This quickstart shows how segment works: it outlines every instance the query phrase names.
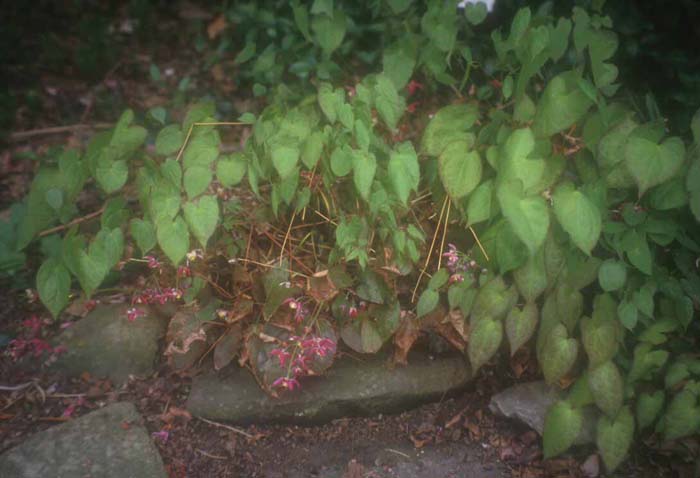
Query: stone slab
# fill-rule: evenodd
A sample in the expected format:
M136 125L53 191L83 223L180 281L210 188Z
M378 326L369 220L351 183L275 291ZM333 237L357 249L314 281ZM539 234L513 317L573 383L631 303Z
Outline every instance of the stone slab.
M309 377L303 380L301 389L286 393L279 398L273 398L263 392L249 371L242 369L235 369L227 375L208 373L194 378L187 404L188 410L195 415L216 420L223 420L241 423L286 422L305 424L319 423L340 417L399 412L417 405L441 398L464 388L472 378L471 369L462 355L442 356L434 359L422 354L412 354L409 358L409 365L389 368L385 357L377 356L359 360L346 357L340 360L322 377Z
M0 455L0 477L15 478L168 478L161 457L146 430L139 424L141 417L133 405L126 401L110 405L69 422L35 434L21 444Z
M167 327L167 320L156 314L150 308L139 306L148 314L131 322L126 318L126 310L129 306L125 304L115 305L99 306L85 317L67 329L57 338L56 343L65 346L66 352L61 354L53 367L70 376L78 376L84 372L90 373L93 377L108 378L118 384L126 381L130 375L142 376L153 373L160 340L164 335Z

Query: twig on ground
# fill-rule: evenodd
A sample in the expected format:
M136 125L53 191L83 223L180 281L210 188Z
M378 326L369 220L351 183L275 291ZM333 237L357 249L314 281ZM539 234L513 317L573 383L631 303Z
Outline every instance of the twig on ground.
M226 429L242 435L248 438L254 438L252 435L238 428L213 421L207 419L202 417L196 416L196 418L210 425Z
M226 460L227 458L222 456L216 455L211 454L205 451L200 449L196 449L195 451L200 454L209 458L220 460Z

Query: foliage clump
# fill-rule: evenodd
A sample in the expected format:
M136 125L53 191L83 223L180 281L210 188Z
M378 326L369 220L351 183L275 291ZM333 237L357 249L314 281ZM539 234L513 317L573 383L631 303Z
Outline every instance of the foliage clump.
M322 373L331 365L338 340L359 353L375 353L391 340L402 363L421 331L433 330L466 354L475 370L487 365L506 344L513 355L524 347L533 349L546 382L567 389L566 399L553 405L545 421L544 452L547 458L565 452L577 439L586 406L600 409L596 442L609 471L622 463L635 434L656 433L669 441L699 432L700 361L697 357L700 278L698 274L700 202L700 115L692 120L693 139L674 136L661 119L650 119L627 104L613 59L618 43L609 17L575 8L570 19L521 9L506 32L494 30L487 39L472 28L484 17L470 7L464 19L450 2L430 2L417 22L383 51L383 70L343 88L318 80L316 93L293 103L281 95L258 115L245 114L239 122L252 132L241 151L223 155L213 104L196 104L180 123L169 124L155 134L135 125L133 112L126 112L113 130L96 136L83 154L69 150L37 174L11 237L12 250L24 251L44 229L60 222L70 227L41 241L46 258L36 274L40 298L55 316L67 305L75 279L87 297L97 292L115 266L146 261L161 273L150 279L160 287L176 287L194 312L176 316L171 327L172 353L188 353L193 343L216 335L214 359L218 369L238 355L270 393L297 386L299 376ZM313 34L327 60L342 45L341 10L322 8L330 2L315 1L311 11L294 2L294 20L304 38ZM458 95L448 104L436 109L426 123L408 110L418 73L431 88L449 84ZM97 229L70 222L77 216L76 199L84 189L97 189L103 201ZM393 13L417 14L409 2L390 2ZM269 247L268 253L250 242L258 237ZM206 303L201 296L208 289L217 296ZM215 316L227 327L211 329Z

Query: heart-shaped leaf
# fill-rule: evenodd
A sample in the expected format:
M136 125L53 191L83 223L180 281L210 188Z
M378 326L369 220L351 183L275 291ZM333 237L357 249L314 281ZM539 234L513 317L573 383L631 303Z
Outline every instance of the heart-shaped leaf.
M633 135L629 139L625 148L625 161L630 172L638 185L640 197L650 188L662 183L675 176L678 172L685 157L685 149L683 141L676 137L670 138L659 144L647 138Z
M529 257L527 262L521 267L513 271L513 277L520 293L527 301L534 302L546 289L548 285L548 280L546 272L544 256L544 247L541 247L534 255Z
M644 430L653 424L660 413L663 407L665 400L665 395L663 390L658 390L652 393L642 393L638 396L636 406L636 414L638 427L640 431Z
M474 105L468 104L458 104L441 108L430 121L426 127L422 137L421 148L422 152L430 156L436 157L440 155L448 144L455 142L463 141L471 146L474 142L474 135L467 132L473 125L478 118L478 110Z
M469 194L480 183L482 172L482 165L478 152L470 150L470 146L467 142L461 141L451 143L445 147L439 157L438 163L440 176L445 189L453 200L459 199Z
M528 302L521 311L516 308L511 310L506 319L505 326L507 338L510 344L511 356L533 336L537 328L539 316L537 305L532 302Z
M156 234L156 227L149 221L137 218L133 218L130 223L130 230L131 234L142 253L145 254L155 246L157 241Z
M573 338L568 338L566 327L562 324L558 324L553 327L546 339L542 351L542 359L540 364L547 383L553 384L566 375L572 369L578 355L578 342Z
M700 429L700 408L696 394L689 390L683 390L676 395L671 401L663 417L663 425L664 439L667 441L674 440L697 433Z
M485 317L480 319L474 324L469 337L468 350L468 356L475 374L480 367L491 359L499 349L503 336L503 326L500 320Z
M187 169L184 174L184 187L188 197L191 199L205 192L209 186L213 176L212 172L208 167L200 166L194 166Z
M163 219L157 223L156 229L156 233L159 246L174 265L178 265L189 250L189 233L186 222L178 215L174 220Z
M549 212L545 200L540 196L527 197L523 196L521 182L517 180L501 184L496 191L503 214L510 224L518 238L525 244L532 255L540 248L546 238L549 227Z
M368 201L377 166L374 154L357 150L353 150L352 157L353 179L356 189L361 197L367 201Z
M543 450L545 459L553 458L569 449L574 443L580 432L583 425L583 415L581 409L573 406L569 401L558 401L550 407L545 418L543 432Z
M411 191L417 191L420 179L420 172L417 155L413 147L410 142L405 142L400 144L391 152L388 167L388 171L389 179L395 192L402 204L406 205Z
M62 309L68 304L70 291L71 279L69 271L60 261L54 258L48 258L41 266L38 271L36 279L37 289L42 302L56 319Z
M596 443L608 472L612 472L621 464L625 457L633 440L634 430L634 418L628 407L623 407L614 419L605 416L601 416L598 421L597 428Z
M202 247L206 247L208 241L215 231L219 221L219 208L217 199L213 196L204 196L195 201L186 203L183 207L184 217L190 229Z
M602 227L601 214L595 205L581 192L576 190L572 184L567 182L557 187L552 198L554 211L558 221L569 235L576 246L589 255L598 241Z
M606 320L598 320L590 318L583 318L581 322L581 335L584 348L588 357L590 366L595 367L604 363L611 359L616 355L618 348L618 328L613 316L613 318Z
M624 396L624 386L623 379L618 369L613 362L610 360L588 371L588 384L594 398L596 405L606 414L611 417L615 416L622 405Z

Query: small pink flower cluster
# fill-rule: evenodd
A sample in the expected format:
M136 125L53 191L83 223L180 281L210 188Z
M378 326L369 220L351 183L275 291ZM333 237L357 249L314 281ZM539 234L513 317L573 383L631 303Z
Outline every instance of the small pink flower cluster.
M268 353L272 357L276 357L279 362L279 367L288 367L288 375L275 380L272 385L275 388L279 388L293 390L300 386L298 379L303 376L313 375L314 373L311 368L314 358L322 358L335 353L337 344L329 338L318 336L307 336L301 337L294 335L289 338L289 341L282 341L281 347L273 349Z
M472 272L478 269L478 265L475 260L469 258L469 256L465 255L458 251L456 245L449 243L447 251L441 255L447 260L447 268L451 274L449 281L450 284L464 281L464 274Z
M177 277L180 278L186 278L191 277L192 273L190 267L188 266L178 266L177 271Z
M294 318L296 323L301 323L304 319L308 317L309 310L304 306L303 299L287 298L283 303L283 305L288 305L290 309L294 310Z
M39 357L45 352L56 355L66 352L67 349L61 345L53 347L45 340L41 336L44 322L34 315L28 319L23 321L22 325L26 330L25 337L16 338L9 342L8 350L11 358L15 361L26 355L30 354L35 357Z
M159 291L154 289L147 289L141 294L135 296L132 300L132 305L137 304L158 304L163 305L168 302L181 299L183 295L183 290L176 288L166 288Z
M351 319L356 318L360 312L364 312L367 308L367 303L364 301L360 301L356 306L353 302L349 305L343 304L340 307L341 311L347 315Z
M144 259L147 260L147 266L151 269L159 269L161 268L161 264L158 260L158 259L153 256L144 256Z
M130 323L131 322L135 321L137 318L147 316L146 312L141 309L142 308L133 307L128 309L127 309L126 313L127 315L127 319Z

